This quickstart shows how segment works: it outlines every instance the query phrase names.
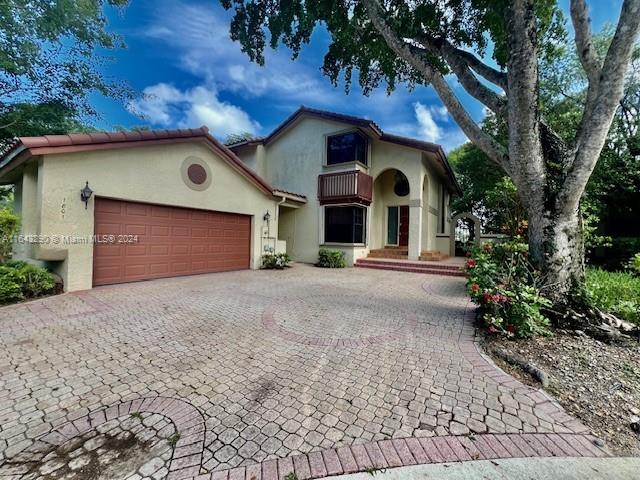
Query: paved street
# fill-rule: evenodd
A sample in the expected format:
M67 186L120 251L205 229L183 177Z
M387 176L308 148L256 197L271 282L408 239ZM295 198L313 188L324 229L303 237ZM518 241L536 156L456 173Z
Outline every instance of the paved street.
M40 478L46 463L47 478L73 478L74 469L92 472L87 478L109 478L99 460L105 455L121 459L120 478L181 478L300 455L312 471L319 453L354 445L346 450L357 457L358 445L374 445L387 439L465 436L483 434L565 434L584 433L586 429L542 393L520 384L485 360L473 344L472 312L464 294L464 279L362 269L326 270L298 264L287 271L246 271L178 278L106 287L0 308L0 464L0 473L12 473L18 478ZM99 446L88 448L85 442L102 435ZM324 469L330 468L330 454L322 454ZM339 473L348 472L342 455ZM511 438L507 435L485 436L492 439ZM528 455L526 448L519 447L520 456ZM374 460L375 454L367 447L368 458ZM402 443L394 444L401 457Z

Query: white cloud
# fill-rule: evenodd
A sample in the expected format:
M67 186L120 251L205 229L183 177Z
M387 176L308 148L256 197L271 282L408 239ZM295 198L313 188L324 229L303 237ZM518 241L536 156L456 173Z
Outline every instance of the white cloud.
M182 91L171 85L160 83L144 89L142 98L131 102L128 107L131 112L140 115L155 125L167 126L176 125L181 128L191 128L203 125L208 126L212 134L220 138L232 133L239 133L246 132L255 133L260 130L260 125L251 119L247 113L238 107L220 100L217 93L214 89L200 86L188 90Z
M145 32L146 36L166 45L176 53L175 57L180 67L197 77L202 78L204 84L213 85L219 91L230 91L251 98L267 95L280 97L290 105L308 104L325 105L336 102L336 96L329 82L320 76L318 71L317 58L313 58L313 66L305 63L304 52L297 61L291 61L291 53L282 46L276 51L265 49L266 63L264 67L251 62L238 43L231 40L229 34L230 14L208 2L199 4L183 2L163 2ZM175 18L180 18L180 28L175 28Z
M405 122L382 126L386 131L400 135L441 144L445 151L449 151L454 148L468 141L466 136L455 123L452 122L447 110L444 106L427 106L420 102L416 102L412 105L415 117L415 122Z
M435 117L440 120L444 121L448 121L449 119L449 113L446 107L444 106L439 107L433 106L429 109Z
M415 116L419 126L418 131L422 139L432 142L437 142L440 138L442 134L442 131L432 116L432 109L428 108L418 101L414 105Z

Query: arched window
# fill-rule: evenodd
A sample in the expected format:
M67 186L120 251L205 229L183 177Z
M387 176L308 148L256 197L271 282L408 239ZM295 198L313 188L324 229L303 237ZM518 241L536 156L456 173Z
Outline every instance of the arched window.
M409 182L406 176L400 171L396 170L394 181L394 192L396 196L403 197L409 195L410 189Z

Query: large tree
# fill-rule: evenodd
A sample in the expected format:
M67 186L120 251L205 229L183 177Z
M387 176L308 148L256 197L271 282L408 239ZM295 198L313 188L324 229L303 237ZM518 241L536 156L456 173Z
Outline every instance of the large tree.
M324 1L222 0L223 7L236 10L229 30L252 60L263 64L266 41L274 48L281 42L298 54L303 43L308 42L315 27L321 24L328 30L331 40L323 65L324 71L336 84L343 74L348 88L355 71L366 94L384 81L390 91L400 82L431 85L467 137L510 176L527 211L531 257L543 269L550 294L560 301L583 276L583 246L579 210L580 199L599 156L622 94L625 76L640 27L640 0L625 0L613 38L603 58L599 58L593 44L586 0L571 0L570 9L579 58L587 80L587 88L577 134L569 143L550 128L541 114L539 84L539 62L557 46L556 34L562 30L562 16L555 0L360 0ZM481 128L461 102L446 77L453 74L466 92L496 115L507 120L507 141L503 143Z
M51 133L62 133L61 129L79 125L77 119L96 114L89 100L90 95L97 92L112 97L126 97L129 93L125 86L105 76L102 71L102 63L105 59L100 52L123 46L120 38L106 30L107 20L103 12L106 6L120 7L126 5L129 0L50 0L42 1L20 0L3 0L0 4L0 139L16 135Z

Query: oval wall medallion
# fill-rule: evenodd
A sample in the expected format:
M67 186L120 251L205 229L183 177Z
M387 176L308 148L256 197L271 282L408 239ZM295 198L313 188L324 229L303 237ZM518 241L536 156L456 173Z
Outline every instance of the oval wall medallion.
M205 161L198 157L190 156L183 161L181 168L181 173L184 183L190 188L197 191L202 191L209 187L211 183L211 171L209 166Z
M202 184L206 181L207 177L207 173L203 166L195 163L189 166L187 170L188 177L190 181L198 185Z

